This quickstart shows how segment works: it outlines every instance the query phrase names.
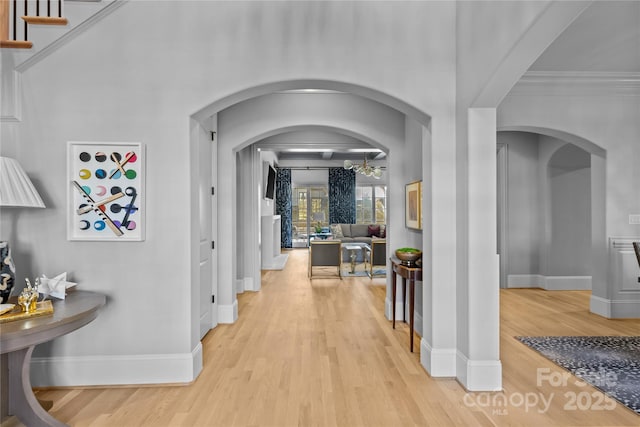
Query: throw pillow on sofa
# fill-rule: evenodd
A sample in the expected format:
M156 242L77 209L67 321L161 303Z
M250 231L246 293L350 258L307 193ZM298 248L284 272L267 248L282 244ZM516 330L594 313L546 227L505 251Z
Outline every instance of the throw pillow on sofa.
M368 236L371 237L380 237L380 229L381 229L380 225L374 225L376 224L372 225L368 225Z
M332 237L337 239L339 238L343 238L344 236L342 230L342 228L340 224L335 224L330 226L332 235Z
M382 224L381 226L380 224L380 230L379 237L382 238L386 238L386 225Z

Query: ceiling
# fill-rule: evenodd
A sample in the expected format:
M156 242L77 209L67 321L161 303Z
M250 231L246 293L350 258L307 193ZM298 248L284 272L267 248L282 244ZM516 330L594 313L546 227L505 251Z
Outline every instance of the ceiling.
M598 1L585 10L547 49L534 63L529 69L533 71L584 72L640 72L640 1Z
M546 50L530 67L530 71L568 73L640 73L640 0L625 1L597 1L584 11ZM280 160L346 160L361 161L365 155L368 160L384 160L386 154L362 141L332 132L305 134L291 132L261 141L258 146L276 153ZM313 89L307 92L318 92Z
M386 159L386 153L368 143L354 137L328 130L317 130L284 132L259 141L256 145L259 149L276 152L279 161L292 160L326 160L343 161L347 159L361 163L365 157L369 160L382 160Z

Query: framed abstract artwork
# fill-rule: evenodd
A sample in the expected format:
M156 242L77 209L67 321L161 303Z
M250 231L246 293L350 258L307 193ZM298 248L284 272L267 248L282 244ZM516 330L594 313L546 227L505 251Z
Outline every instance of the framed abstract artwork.
M421 210L422 196L422 184L420 180L406 185L405 192L405 224L407 228L421 230L422 228L422 214Z
M116 241L142 241L145 237L145 157L144 146L140 143L127 143L68 142L67 149L67 240Z

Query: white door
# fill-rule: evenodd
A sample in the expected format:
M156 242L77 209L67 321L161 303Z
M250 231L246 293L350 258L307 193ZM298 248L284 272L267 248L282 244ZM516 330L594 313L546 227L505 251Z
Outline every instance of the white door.
M214 153L210 133L201 128L199 138L199 204L200 208L199 217L200 224L199 249L200 291L200 340L204 337L209 330L217 325L217 303L216 296L217 290L216 275L213 259L213 212L214 195L212 193L213 183L212 164L214 164Z

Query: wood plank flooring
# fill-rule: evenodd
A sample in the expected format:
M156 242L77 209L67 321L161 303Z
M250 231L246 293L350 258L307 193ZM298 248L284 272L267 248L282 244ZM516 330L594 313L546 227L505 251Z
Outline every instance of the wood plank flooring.
M594 402L598 392L589 386L581 388L571 376L566 385L555 386L539 378L539 370L548 370L549 375L565 372L512 337L519 335L640 335L640 320L607 320L588 312L589 292L550 292L528 289L501 291L501 356L504 378L504 393L466 393L455 379L431 379L420 364L419 337L413 354L408 351L408 326L400 322L395 331L384 317L385 280L362 278L324 278L311 281L307 278L307 251L292 250L284 271L264 271L261 292L238 295L240 319L234 325L220 325L203 339L204 370L193 384L184 386L41 389L37 394L40 399L53 400L52 415L72 426L454 426L639 426L640 417L618 404L612 409L573 409L568 404L572 393L587 393ZM21 425L12 417L2 427Z

